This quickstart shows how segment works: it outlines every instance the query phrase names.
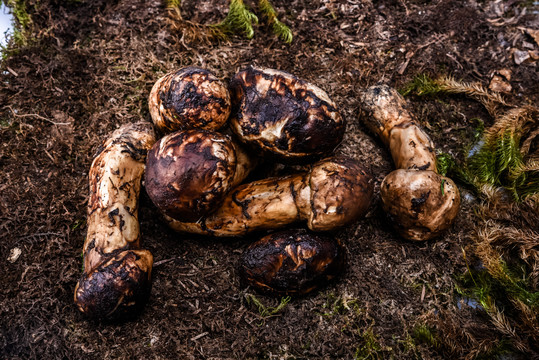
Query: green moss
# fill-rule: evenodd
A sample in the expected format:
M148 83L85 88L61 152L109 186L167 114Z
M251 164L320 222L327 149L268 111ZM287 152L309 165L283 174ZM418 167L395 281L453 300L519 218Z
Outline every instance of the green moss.
M279 305L275 307L267 306L263 304L256 296L251 294L246 294L245 298L248 304L252 304L256 306L260 315L262 319L269 317L274 316L283 310L290 301L292 299L289 297L285 297L281 298Z
M516 311L513 304L513 300L518 300L529 307L533 310L537 310L539 306L539 292L534 290L530 284L525 266L520 264L509 267L504 261L499 259L502 271L495 276L485 269L476 270L470 269L465 273L456 278L457 282L456 290L459 295L476 300L487 312L493 311L494 306L501 308L507 312Z
M407 84L401 89L399 91L403 96L414 95L422 96L429 95L434 95L443 92L443 88L438 84L431 78L426 74L420 74L415 76L413 80Z
M12 38L14 43L18 46L22 46L27 44L29 40L30 32L29 30L31 26L32 22L31 18L28 12L27 7L26 1L22 0L0 0L4 5L8 7L13 15L14 19L14 28Z
M278 20L277 15L274 9L268 0L259 0L259 10L263 16L267 19L268 24L272 26L273 32L282 40L286 43L291 43L293 39L293 35L290 29L284 24Z
M230 0L229 11L225 19L221 22L211 26L214 30L219 31L227 35L230 35L238 33L243 33L250 40L254 35L253 25L258 23L258 18L255 14L251 12L243 2L243 0Z
M414 343L425 344L431 347L437 347L440 342L437 335L433 329L424 324L414 326L412 338L414 341Z
M363 340L363 344L357 348L355 354L354 359L362 360L381 359L386 358L385 354L393 350L389 347L385 347L380 344L378 337L371 329L366 329L361 335Z

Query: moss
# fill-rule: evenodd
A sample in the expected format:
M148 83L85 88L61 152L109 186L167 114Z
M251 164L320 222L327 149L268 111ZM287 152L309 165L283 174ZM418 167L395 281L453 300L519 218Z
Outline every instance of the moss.
M437 347L440 342L436 333L433 329L428 326L424 324L418 324L413 329L413 333L412 338L414 341L414 343L425 344L431 347Z
M22 0L2 0L3 4L8 7L13 15L14 19L14 28L12 38L13 42L18 46L23 46L27 44L29 40L30 34L30 28L32 24L32 20L28 12L27 5L26 1Z
M284 309L291 299L290 297L285 297L281 298L280 303L275 307L267 306L262 303L256 296L251 294L246 294L245 298L248 304L252 304L256 306L258 310L260 317L263 319L276 315Z
M293 35L290 29L284 24L278 20L277 15L274 9L268 0L259 0L259 10L263 16L267 19L268 24L272 26L273 32L282 40L286 43L291 43L293 39Z
M375 335L372 329L366 329L361 335L363 340L363 344L357 348L353 359L361 360L382 359L386 358L386 354L392 352L392 348L383 346L380 343L377 335Z
M243 0L230 0L229 11L225 19L221 22L210 27L227 35L238 33L243 33L250 40L254 35L253 24L258 24L258 18L255 14L251 12L243 2Z

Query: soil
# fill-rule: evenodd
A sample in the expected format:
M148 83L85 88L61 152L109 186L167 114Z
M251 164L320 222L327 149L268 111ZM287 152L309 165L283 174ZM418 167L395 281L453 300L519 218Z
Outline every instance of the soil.
M284 44L263 24L256 28L253 40L233 36L228 43L189 43L171 27L162 1L40 1L26 1L33 21L32 39L1 62L0 86L0 359L157 358L212 359L283 358L462 358L471 350L462 342L459 352L443 346L431 346L414 338L412 330L443 314L474 323L478 330L489 331L488 319L472 306L460 303L454 290L456 277L468 268L462 252L472 243L477 199L462 186L463 206L454 226L441 237L424 243L405 241L392 231L380 207L379 184L393 167L388 151L358 120L358 90L381 81L400 89L418 74L447 75L488 85L492 76L502 69L510 69L512 92L504 95L513 104L538 104L539 96L537 62L515 63L512 52L530 47L537 52L539 46L523 29L538 29L537 11L529 1L421 0L356 0L272 1L279 15L295 34L292 45ZM242 239L214 239L174 233L166 227L145 193L141 195L140 216L143 244L155 257L152 294L143 312L133 320L121 323L95 323L85 318L73 304L73 291L81 272L88 189L88 171L95 151L110 132L122 124L150 118L146 100L153 83L165 73L189 65L205 67L227 82L239 69L250 64L286 70L325 89L335 101L348 122L345 138L337 151L369 164L376 180L375 199L366 217L332 235L347 247L348 267L339 280L311 295L292 299L280 312L265 318L251 299L253 295L266 307L276 307L281 300L261 295L239 283L237 265L244 248L264 234L255 234ZM409 97L410 106L439 149L459 156L472 140L478 117L488 126L493 120L479 103L462 97L450 96L441 98ZM186 19L202 23L216 23L223 18L228 6L226 0L184 0L181 8ZM256 173L260 176L286 170L278 166ZM12 256L16 248L22 252L18 258Z

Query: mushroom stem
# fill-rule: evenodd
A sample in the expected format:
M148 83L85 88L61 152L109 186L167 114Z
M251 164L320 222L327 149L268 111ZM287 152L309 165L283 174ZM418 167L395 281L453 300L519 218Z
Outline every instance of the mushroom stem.
M342 156L323 160L315 164L309 172L277 178L270 178L239 186L228 194L223 203L216 211L194 223L181 222L165 216L166 220L171 228L177 231L223 237L241 236L253 231L279 228L300 221L307 221L307 226L313 231L329 231L343 226L364 215L371 201L373 190L372 178L362 166L354 160Z
M415 124L412 114L408 111L405 99L394 89L384 85L375 85L362 92L360 98L362 109L361 119L370 130L377 134L389 148L395 165L398 169L385 177L381 185L381 195L383 208L387 213L397 231L406 239L415 240L426 240L436 236L451 225L457 215L460 204L460 197L458 189L451 179L441 176L437 172L437 161L433 143L427 134Z
M146 154L155 141L153 126L146 122L124 125L114 132L110 138L104 143L103 148L93 161L89 172L90 192L88 207L88 230L83 250L84 262L84 271L75 289L74 300L80 310L89 316L100 319L111 319L130 314L134 310L142 307L150 292L153 257L149 251L140 249L140 232L138 218L138 201Z

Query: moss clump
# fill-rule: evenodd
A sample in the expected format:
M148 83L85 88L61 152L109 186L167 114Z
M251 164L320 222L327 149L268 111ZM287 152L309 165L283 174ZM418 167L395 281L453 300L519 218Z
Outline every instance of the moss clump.
M13 15L14 19L14 28L12 37L14 44L18 46L22 46L27 45L30 35L30 29L32 24L32 20L28 12L27 5L26 1L22 0L0 0L0 2L10 9L10 11Z
M272 26L273 31L280 39L286 43L291 43L293 39L293 35L290 29L284 24L278 20L277 15L274 9L268 0L260 0L258 5L260 13L267 19L268 24Z
M171 17L173 21L173 27L183 32L187 36L188 40L224 40L233 35L242 35L249 39L253 38L254 34L254 28L259 22L258 16L248 8L242 0L230 0L229 10L225 18L220 23L206 25L196 23L183 19L181 15L181 0L166 0L166 5L170 12ZM260 0L258 6L258 11L272 28L273 32L282 40L287 43L291 42L293 38L292 32L288 27L278 20L276 12L271 4L268 0Z

